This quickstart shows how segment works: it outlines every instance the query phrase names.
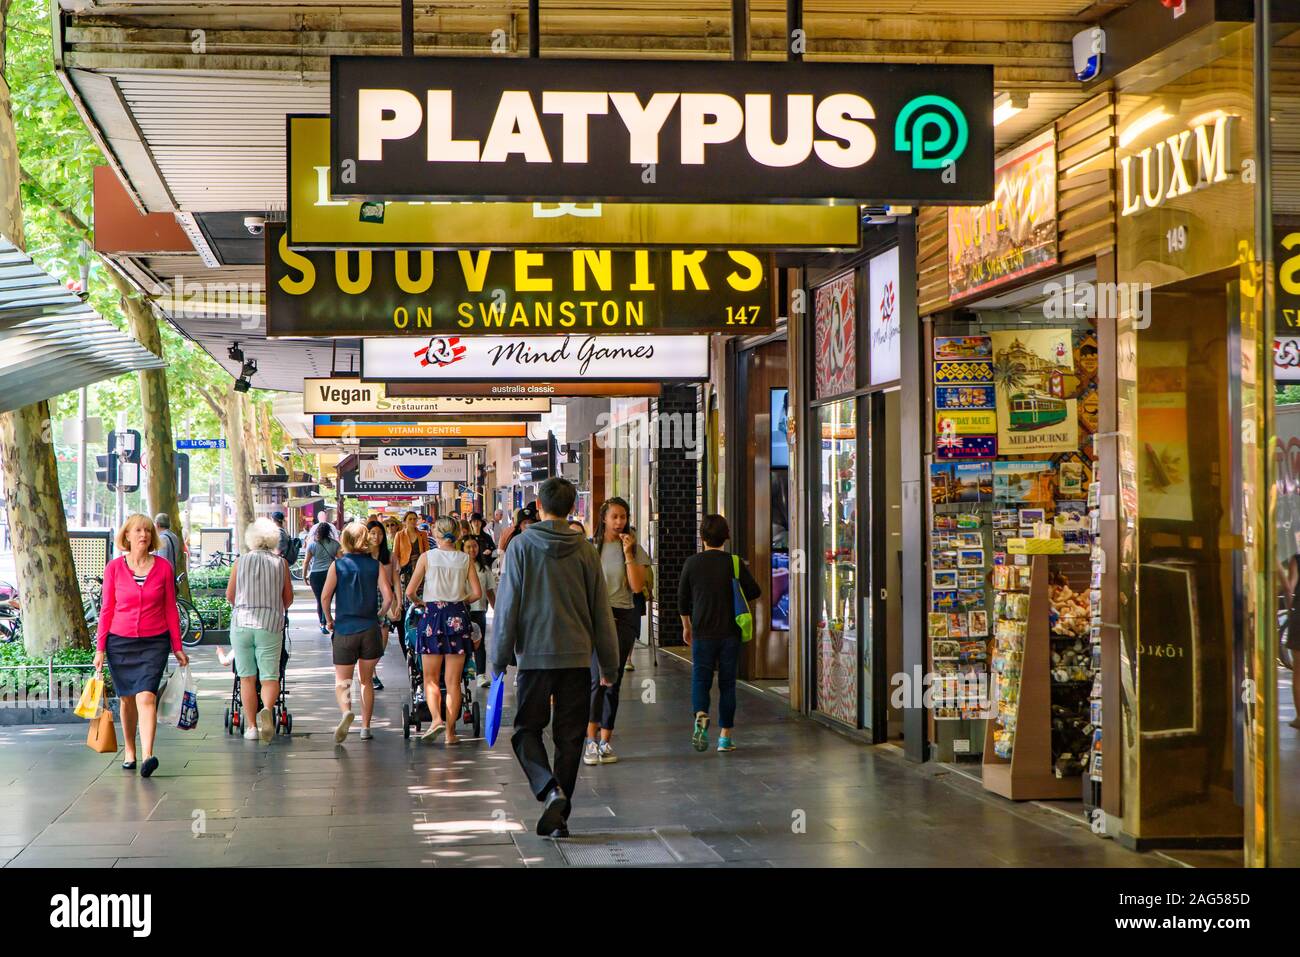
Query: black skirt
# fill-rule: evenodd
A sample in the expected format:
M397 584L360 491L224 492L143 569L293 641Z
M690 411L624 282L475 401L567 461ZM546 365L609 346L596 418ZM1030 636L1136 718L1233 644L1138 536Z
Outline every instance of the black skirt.
M151 637L124 637L109 633L106 643L106 657L114 689L119 697L128 697L143 692L157 693L171 650L170 635L166 633Z

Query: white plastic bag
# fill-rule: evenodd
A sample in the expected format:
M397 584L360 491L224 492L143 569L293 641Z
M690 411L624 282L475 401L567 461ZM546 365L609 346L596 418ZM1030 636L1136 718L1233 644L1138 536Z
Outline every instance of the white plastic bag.
M158 722L163 725L177 726L181 716L182 706L186 690L194 690L194 683L188 665L175 670L167 680L160 693L157 706Z

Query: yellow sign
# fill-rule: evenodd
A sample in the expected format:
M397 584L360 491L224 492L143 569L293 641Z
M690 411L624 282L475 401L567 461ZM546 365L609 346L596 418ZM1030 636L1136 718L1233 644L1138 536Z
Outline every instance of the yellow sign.
M997 431L996 411L992 409L982 410L940 411L936 413L936 435L950 434L961 435L994 435Z
M1009 554L1018 555L1058 554L1064 554L1064 538L1013 538L1007 540L1007 549Z
M526 246L537 247L650 246L750 248L855 249L859 246L859 212L857 206L751 204L737 205L689 204L366 202L329 199L330 118L321 116L289 116L287 133L289 180L288 232L290 245L299 248L393 248L417 246L449 248Z

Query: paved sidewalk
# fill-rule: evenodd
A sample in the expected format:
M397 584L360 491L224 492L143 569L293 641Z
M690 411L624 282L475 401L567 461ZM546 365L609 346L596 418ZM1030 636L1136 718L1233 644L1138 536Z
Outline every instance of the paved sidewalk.
M374 741L361 742L355 726L345 746L334 745L333 675L327 641L314 626L310 592L300 591L292 613L293 658L288 669L295 734L266 746L226 735L221 721L232 679L208 647L196 651L202 717L197 732L160 732L160 769L150 781L119 769L120 756L99 756L84 747L85 725L0 729L0 864L7 866L146 867L169 866L560 866L641 861L719 866L1164 866L1163 857L1133 854L1046 809L1002 802L959 775L911 765L890 749L864 747L742 690L736 753L694 752L689 745L689 673L663 659L656 671L641 651L625 681L617 741L620 764L581 769L569 841L555 843L532 835L538 809L509 748L510 700L496 749L468 737L457 747L403 740L400 712L407 693L404 664L394 641L380 669L388 688L378 695Z

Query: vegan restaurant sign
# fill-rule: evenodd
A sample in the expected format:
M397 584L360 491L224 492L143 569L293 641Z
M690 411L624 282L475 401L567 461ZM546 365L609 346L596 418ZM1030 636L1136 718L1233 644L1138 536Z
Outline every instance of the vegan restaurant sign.
M603 200L702 203L829 200L983 204L993 196L993 67L980 65L537 59L440 57L334 57L331 61L331 197L367 199Z
M586 333L663 331L681 333L750 332L772 330L775 307L769 255L739 250L676 249L670 250L428 250L301 252L289 248L283 225L266 229L267 293L267 336L427 336L433 333Z
M1057 183L1055 131L1050 130L997 159L993 202L980 207L954 207L948 210L948 268L951 299L964 298L1056 264L1057 260Z
M293 248L398 248L406 246L441 248L499 247L506 236L514 245L536 247L559 246L697 246L790 249L853 249L859 246L859 212L855 206L745 204L587 203L561 202L494 203L480 202L365 202L330 198L330 119L322 116L288 116L288 241Z
M358 378L307 378L303 386L303 412L310 414L333 414L352 415L393 413L410 414L546 413L551 411L551 399L547 397L452 397L448 396L408 397L390 396L382 382L363 382Z

